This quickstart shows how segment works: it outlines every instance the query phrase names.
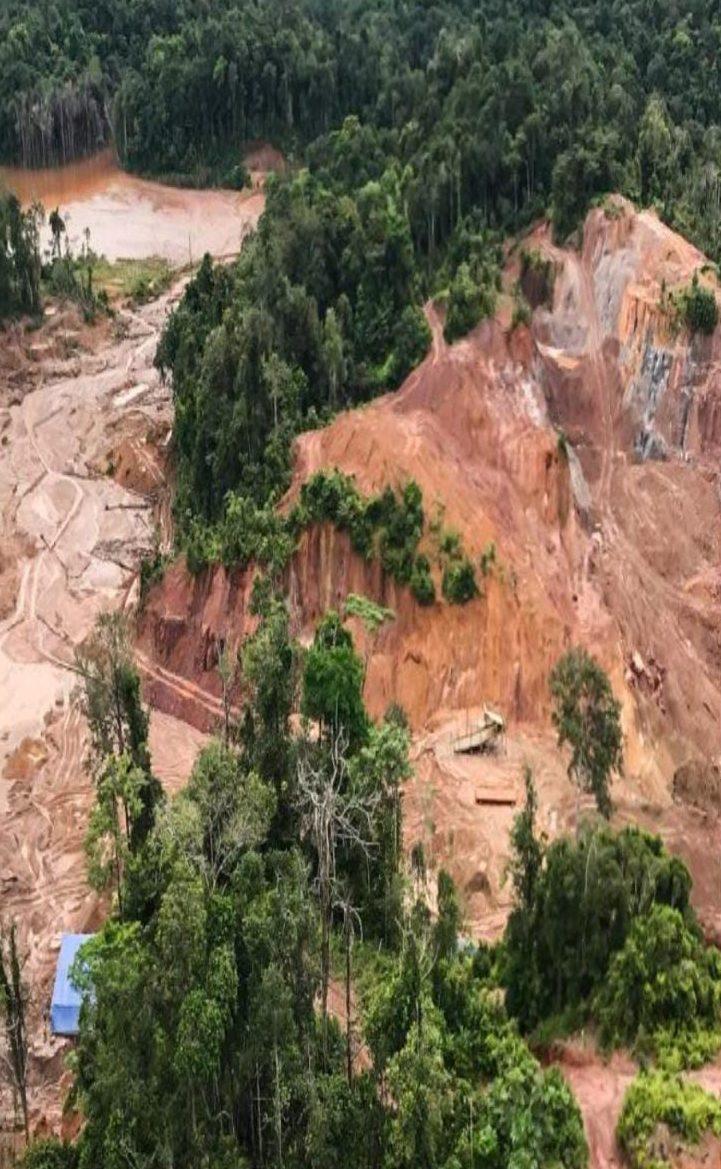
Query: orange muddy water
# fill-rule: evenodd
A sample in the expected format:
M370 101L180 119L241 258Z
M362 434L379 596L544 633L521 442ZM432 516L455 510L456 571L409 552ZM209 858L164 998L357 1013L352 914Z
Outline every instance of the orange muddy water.
M195 263L207 250L217 257L237 253L243 236L256 221L263 205L262 191L193 190L170 187L130 175L121 170L111 149L96 156L61 168L34 170L0 166L0 188L5 186L15 193L24 205L39 200L48 212L57 206L66 222L71 244L75 249L82 243L84 231L89 228L92 248L109 259L134 258L161 255L174 264Z

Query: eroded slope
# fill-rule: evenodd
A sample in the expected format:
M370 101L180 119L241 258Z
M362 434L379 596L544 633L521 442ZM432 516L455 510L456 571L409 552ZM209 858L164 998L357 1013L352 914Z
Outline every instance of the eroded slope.
M456 871L477 929L499 928L505 911L503 857L512 810L477 804L485 786L501 786L513 798L524 758L538 770L546 827L553 833L571 816L571 791L549 727L547 673L567 644L581 641L603 661L623 702L627 772L615 791L620 816L642 820L671 836L697 872L711 832L702 813L670 808L675 774L683 767L687 797L715 786L712 762L721 747L718 442L720 335L702 339L674 326L663 299L703 267L703 257L650 213L637 214L621 199L589 215L580 251L558 250L542 227L523 245L545 253L557 270L552 304L535 312L531 328L508 329L506 308L457 345L446 346L436 311L428 307L434 343L425 361L398 391L299 438L292 499L308 476L321 467L340 467L367 493L414 478L422 488L427 516L442 510L444 524L456 528L474 557L494 541L498 564L483 581L483 596L462 607L439 602L423 610L373 562L358 559L344 534L323 526L304 534L286 580L297 634L308 638L318 617L352 591L366 593L394 609L397 618L379 634L370 654L366 698L377 715L393 700L405 705L415 733L417 774L406 795L407 841L425 835L434 856ZM179 563L151 599L140 637L154 702L207 728L218 713L217 649L221 642L240 642L249 629L249 574L215 571L193 580ZM502 710L510 724L507 754L494 759L449 761L449 740L486 701ZM509 262L509 287L518 265L517 254Z

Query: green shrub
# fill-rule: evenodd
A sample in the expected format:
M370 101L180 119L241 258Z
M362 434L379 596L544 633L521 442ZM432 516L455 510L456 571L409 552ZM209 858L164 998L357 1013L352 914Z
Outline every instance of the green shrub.
M52 1137L33 1141L25 1150L19 1162L20 1169L75 1169L78 1162L78 1156L76 1147L68 1142Z
M227 568L246 567L252 562L265 566L276 572L282 571L288 562L293 551L293 542L284 519L271 508L260 508L249 498L231 493L228 497L223 518L219 526L220 558Z
M404 489L400 501L389 487L381 495L370 501L368 509L369 518L379 529L379 553L384 570L400 583L405 585L410 584L417 546L422 535L424 521L421 490L415 482L410 482Z
M289 517L290 528L298 533L311 524L329 522L349 534L354 551L367 557L373 552L373 526L368 513L368 505L361 495L352 479L336 469L331 471L322 470L313 475L301 488L300 501Z
M86 322L92 323L99 313L109 313L109 303L106 291L102 289L96 289L93 282L93 270L98 258L89 251L79 258L69 254L57 257L43 268L43 279L49 293L63 299L70 300L78 305Z
M161 295L170 285L174 272L168 263L163 266L155 265L153 270L138 272L131 282L129 291L130 297L135 304L143 304Z
M700 284L698 278L698 274L694 273L691 285L680 295L679 302L680 312L684 323L691 333L702 333L708 335L713 334L718 322L718 306L713 291Z
M515 287L513 299L513 309L511 321L511 332L522 325L527 326L531 325L532 315L532 311L528 302L519 287Z
M617 1139L632 1169L661 1169L670 1162L659 1156L652 1148L653 1137L659 1125L664 1125L685 1142L696 1145L708 1130L721 1136L721 1102L698 1085L663 1072L641 1073L627 1090L617 1128Z
M162 553L157 547L151 555L143 556L140 563L139 578L139 594L141 608L144 603L151 587L162 580L168 561L168 557Z
M201 520L193 519L187 523L181 542L181 547L185 554L188 568L192 575L197 576L212 564L217 563L220 559L220 545L217 527Z
M479 1134L474 1143L473 1156L453 1164L491 1166L495 1169L508 1169L512 1166L562 1167L566 1169L587 1169L588 1151L581 1114L570 1088L557 1068L543 1070L533 1061L523 1060L504 1070L492 1083L482 1098L480 1115L476 1126ZM463 1139L458 1151L465 1151L468 1147ZM488 1144L497 1152L488 1156ZM519 1141L519 1132L525 1133ZM523 1149L519 1158L519 1146Z
M463 556L448 564L444 569L442 581L442 590L444 598L451 604L464 604L471 600L478 595L479 591L473 564L468 557Z
M430 570L430 563L426 555L420 554L415 557L410 583L411 592L418 603L423 606L428 606L433 604L436 598L435 587Z
M460 535L455 529L444 529L440 530L439 541L439 554L443 557L454 559L461 556L462 552L462 547Z
M448 344L465 335L475 327L483 316L491 316L495 308L495 291L486 285L479 284L473 276L468 263L461 263L458 268L450 287L447 313L444 328L444 337Z
M706 1061L721 1044L720 1016L721 998L721 954L714 948L706 948L697 930L692 929L679 911L666 905L657 905L634 922L623 947L615 956L596 999L595 1010L599 1020L601 1041L606 1046L637 1045L642 1052L660 1056L668 1066L681 1066Z

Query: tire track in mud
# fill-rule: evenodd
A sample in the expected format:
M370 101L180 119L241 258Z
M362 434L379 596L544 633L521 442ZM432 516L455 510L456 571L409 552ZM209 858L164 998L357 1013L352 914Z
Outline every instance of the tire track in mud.
M185 677L170 671L154 662L136 648L136 662L142 674L147 678L155 681L174 692L180 700L199 705L214 719L222 719L224 712L221 700L216 698L208 691Z

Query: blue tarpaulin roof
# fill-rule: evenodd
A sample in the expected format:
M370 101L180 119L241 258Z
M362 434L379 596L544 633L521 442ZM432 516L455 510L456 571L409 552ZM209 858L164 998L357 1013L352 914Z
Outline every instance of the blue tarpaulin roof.
M79 947L94 935L88 934L66 934L62 936L51 1003L50 1020L53 1033L59 1035L77 1035L79 1028L79 1017L82 997L70 979L70 970Z

